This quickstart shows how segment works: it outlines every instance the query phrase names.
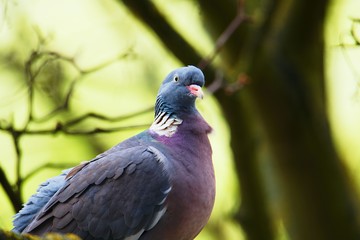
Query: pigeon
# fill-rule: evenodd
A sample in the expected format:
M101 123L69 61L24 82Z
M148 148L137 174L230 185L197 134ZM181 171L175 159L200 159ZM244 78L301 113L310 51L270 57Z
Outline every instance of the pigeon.
M156 99L154 121L148 129L118 144L91 160L66 171L42 184L38 190L15 216L13 231L38 235L42 235L49 232L64 233L74 233L83 239L150 240L193 240L207 223L212 212L215 196L215 179L212 158L212 151L208 136L212 129L195 107L195 100L203 97L204 76L201 70L193 66L187 66L176 69L167 75L160 88Z

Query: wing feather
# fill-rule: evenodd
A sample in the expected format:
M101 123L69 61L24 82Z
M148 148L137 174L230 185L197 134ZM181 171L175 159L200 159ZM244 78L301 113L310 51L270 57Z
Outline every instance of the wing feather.
M40 185L35 194L31 196L27 203L25 203L23 207L15 216L13 221L14 227L13 231L20 233L24 230L40 211L57 191L64 185L66 176L72 169L68 169L63 171L60 175L49 179Z
M140 146L110 153L88 163L80 169L76 169L68 179L63 187L54 195L36 218L23 232L42 234L44 229L56 232L64 232L70 229L84 239L99 239L103 238L120 239L138 239L142 233L154 227L166 212L166 200L171 188L170 180L166 168L166 157L153 147L144 147Z

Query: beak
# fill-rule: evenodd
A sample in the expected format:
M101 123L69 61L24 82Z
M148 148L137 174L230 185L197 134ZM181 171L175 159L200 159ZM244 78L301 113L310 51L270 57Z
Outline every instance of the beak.
M201 87L199 85L193 84L188 86L187 87L192 95L193 95L201 99L203 99L204 94Z

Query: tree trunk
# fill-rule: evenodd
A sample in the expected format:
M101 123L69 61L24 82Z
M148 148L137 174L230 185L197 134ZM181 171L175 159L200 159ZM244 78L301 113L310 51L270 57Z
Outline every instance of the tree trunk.
M255 104L259 111L273 154L273 161L275 172L283 194L282 211L285 223L292 239L360 239L360 234L354 195L353 190L345 170L338 156L333 143L327 118L324 83L324 43L323 38L325 13L328 1L283 1L278 6L269 29L259 45L250 66L249 71L252 81L250 89Z

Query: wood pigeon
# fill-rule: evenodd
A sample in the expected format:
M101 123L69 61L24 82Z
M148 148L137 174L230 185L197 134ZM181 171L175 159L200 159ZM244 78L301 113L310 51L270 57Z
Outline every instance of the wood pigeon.
M150 128L120 143L91 160L71 169L65 170L62 174L43 183L22 209L15 217L13 231L41 235L48 232L75 233L83 239L168 240L190 240L195 238L208 221L213 207L215 195L215 181L212 160L212 152L208 137L212 129L195 108L195 99L203 97L204 76L200 69L193 66L186 66L173 71L164 79L157 96L155 110L155 118Z

